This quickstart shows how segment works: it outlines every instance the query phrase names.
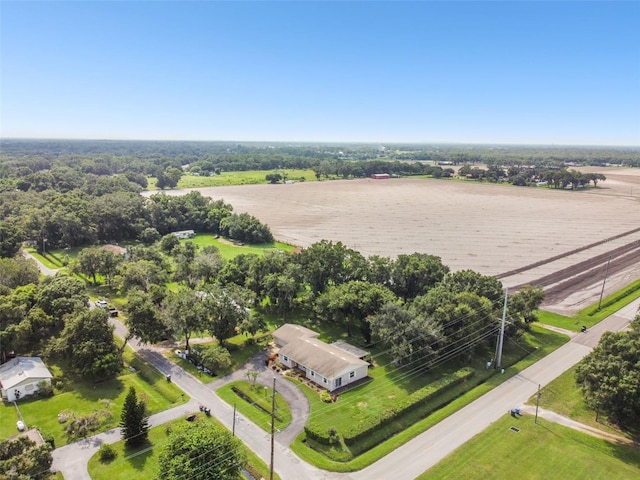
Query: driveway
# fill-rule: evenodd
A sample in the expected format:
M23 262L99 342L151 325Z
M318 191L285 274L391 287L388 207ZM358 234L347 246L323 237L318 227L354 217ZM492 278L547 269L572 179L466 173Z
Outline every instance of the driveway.
M58 270L47 267L31 254L27 252L27 251L23 249L22 252L23 256L28 259L34 260L39 269L42 274L49 276L55 276Z
M281 394L288 404L292 414L292 423L285 429L277 433L276 438L282 445L289 446L297 436L303 430L309 415L310 409L309 401L303 392L294 384L288 380L284 379L282 375L275 373L266 366L268 355L264 352L258 352L250 358L248 362L241 368L232 373L211 382L207 385L213 390L216 390L224 385L233 381L242 380L247 381L247 377L246 373L249 371L257 371L259 374L256 380L259 384L272 388L274 377L276 380L276 391Z

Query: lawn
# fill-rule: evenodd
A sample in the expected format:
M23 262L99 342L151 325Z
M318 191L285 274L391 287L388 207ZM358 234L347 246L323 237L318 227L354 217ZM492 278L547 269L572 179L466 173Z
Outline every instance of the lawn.
M231 259L241 254L252 254L261 255L270 250L279 250L287 252L295 250L294 246L279 242L274 242L266 244L246 245L237 245L232 242L221 237L216 238L211 234L197 234L194 238L187 240L183 240L180 242L191 242L201 247L206 246L215 246L225 260Z
M189 188L219 186L261 184L268 183L266 179L266 175L274 173L278 173L287 178L288 180L297 182L302 181L316 181L316 177L314 171L310 169L279 169L270 171L262 170L237 171L233 172L221 172L221 174L208 177L203 176L183 175L178 184L178 188Z
M423 480L452 479L450 478L491 480L510 479L544 479L582 480L635 479L640 478L640 453L637 447L617 445L541 419L535 425L533 416L526 416L515 419L508 415L504 417L417 478ZM519 432L510 430L511 425L519 428Z
M253 385L249 382L245 381L237 381L228 384L215 391L224 401L231 405L235 405L238 412L245 416L258 426L267 432L271 432L271 426L272 388L259 384ZM274 424L276 431L280 431L284 429L291 423L292 415L286 400L277 392L276 397L275 420ZM242 392L240 395L235 392Z
M598 421L596 421L596 412L585 403L584 399L575 382L574 373L577 367L575 366L570 369L558 377L541 390L541 395L539 404L541 408L553 411L560 414L582 423L604 431L631 438L633 436L633 432L621 430L614 425L609 424L604 416L600 415ZM537 402L535 396L527 402L533 405Z
M265 176L272 173L279 173L286 176L288 180L297 182L302 181L316 181L316 177L314 171L310 169L279 169L277 170L258 170L223 172L219 175L207 176L201 176L191 175L187 173L183 174L177 186L178 189L242 185L263 184L268 183ZM148 178L148 185L147 190L157 190L156 178Z
M64 373L60 366L49 364L50 369L54 375L54 379L63 379L54 396L47 398L38 398L19 402L18 407L27 426L37 426L45 436L53 436L57 448L70 442L64 430L67 425L58 423L58 413L69 410L76 415L88 414L98 410L105 410L111 414L111 419L105 421L95 433L115 427L119 422L120 413L129 387L133 386L141 398L145 399L149 412L153 414L175 406L189 399L182 397L182 393L174 384L168 384L162 375L135 355L129 350L125 359L129 364L136 366L137 372L126 370L117 378L96 384L68 373ZM0 437L4 438L15 434L18 415L14 405L0 404Z
M130 451L125 448L123 441L116 442L113 446L117 454L116 460L106 463L101 462L97 453L90 460L88 466L89 474L93 480L127 480L135 478L157 478L159 471L158 461L159 455L159 448L166 442L171 426L186 421L181 419L149 430L149 442L136 451ZM267 465L248 449L246 449L248 458L248 470L255 478L269 478L269 469ZM215 418L200 415L197 421L203 421L216 422ZM278 475L273 476L279 480ZM239 476L239 480L245 477Z

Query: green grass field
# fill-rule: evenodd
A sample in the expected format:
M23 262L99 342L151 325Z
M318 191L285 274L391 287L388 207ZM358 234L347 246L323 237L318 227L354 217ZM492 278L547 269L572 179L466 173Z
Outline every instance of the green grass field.
M124 442L120 441L113 444L117 456L113 461L106 463L101 462L97 453L90 460L88 466L89 474L93 480L115 480L146 479L157 478L159 471L158 459L161 446L167 441L169 429L174 425L185 422L184 418L149 430L148 443L136 450L132 451L125 449ZM269 467L253 453L249 449L245 449L248 457L248 471L256 478L269 478ZM197 421L218 422L213 418L200 415ZM279 480L279 475L274 475L275 479ZM245 479L239 475L238 480Z
M134 387L140 398L144 399L151 414L173 407L187 400L175 385L167 383L162 375L129 351L126 360L130 365L134 365L138 371L135 373L127 371L115 379L95 384L89 381L64 372L57 365L48 365L55 378L62 378L64 385L62 389L56 389L56 394L48 398L37 398L19 402L18 407L27 426L37 426L45 436L51 435L55 440L56 448L68 444L68 438L64 430L67 425L58 423L58 414L63 411L71 411L78 416L100 410L108 410L112 415L112 419L104 423L96 433L115 427L118 423L123 403L130 386ZM18 414L13 404L2 403L0 407L0 437L5 438L17 433L16 426Z
M241 254L254 254L261 255L270 250L279 250L287 252L293 251L296 247L294 246L279 242L257 245L236 245L232 242L221 237L216 238L211 234L197 234L194 238L187 240L182 240L183 243L189 241L200 247L207 246L213 246L217 248L221 255L226 260L231 259Z
M506 415L480 434L475 437L435 466L419 476L418 480L457 479L507 480L520 479L605 480L630 480L640 478L640 453L639 448L617 445L541 419L535 425L533 416L513 417ZM510 430L511 425L518 428L519 432Z
M199 176L187 174L183 175L177 185L178 189L209 187L216 187L242 185L263 184L268 183L265 177L269 174L274 173L279 173L286 176L288 180L297 182L304 181L316 181L315 173L310 169L280 169L278 170L256 170L229 172L223 172L219 175L207 176ZM155 177L149 177L147 190L157 190L156 181Z

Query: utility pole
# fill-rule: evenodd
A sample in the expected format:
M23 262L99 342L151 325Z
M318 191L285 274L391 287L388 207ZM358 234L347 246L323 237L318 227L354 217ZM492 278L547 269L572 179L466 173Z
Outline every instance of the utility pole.
M232 431L232 435L235 436L235 432L236 416L236 403L234 403L233 408L233 416Z
M271 441L270 464L270 480L273 480L274 466L274 456L275 434L275 406L276 384L276 376L273 379L272 405L271 414Z
M505 296L501 326L498 342L496 356L496 368L500 368L502 367L501 363L504 338L504 332L506 320L506 316L508 296L508 287L505 290Z
M599 303L598 308L598 310L600 310L606 281L608 273L611 257L609 257L606 268L601 291Z
M540 392L541 385L539 383L537 396L536 403L536 408L535 419L534 423L538 424L537 423L538 413L539 406Z

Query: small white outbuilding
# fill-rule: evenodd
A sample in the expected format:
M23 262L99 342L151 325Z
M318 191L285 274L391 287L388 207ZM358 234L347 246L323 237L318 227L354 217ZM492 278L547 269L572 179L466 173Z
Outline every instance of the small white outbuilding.
M0 366L0 388L3 400L9 402L15 401L38 392L42 381L51 386L52 375L40 357L17 357Z

